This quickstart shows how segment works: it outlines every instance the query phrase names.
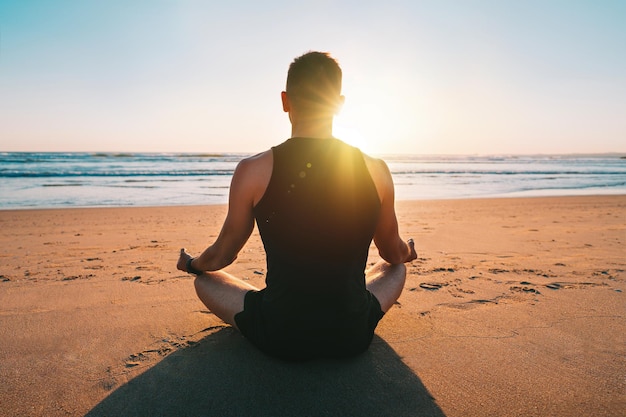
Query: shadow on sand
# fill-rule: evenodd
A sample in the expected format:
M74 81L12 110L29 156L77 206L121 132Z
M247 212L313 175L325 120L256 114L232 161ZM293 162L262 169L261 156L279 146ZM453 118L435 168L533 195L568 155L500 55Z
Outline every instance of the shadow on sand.
M155 366L116 390L90 411L86 417L120 416L361 416L445 416L420 380L401 360L387 343L376 336L368 352L349 360L323 360L301 363L284 362L270 358L257 351L233 328L225 328L204 338L198 343L169 355Z

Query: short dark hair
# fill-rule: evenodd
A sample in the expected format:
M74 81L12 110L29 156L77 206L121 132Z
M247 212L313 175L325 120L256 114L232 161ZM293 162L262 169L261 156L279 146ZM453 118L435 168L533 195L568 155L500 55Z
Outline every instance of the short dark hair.
M337 104L337 98L341 95L342 79L342 71L337 61L333 58L328 53L312 51L296 58L290 65L287 76L286 91L291 100L295 102L300 106L304 106L321 110L326 109L334 111Z

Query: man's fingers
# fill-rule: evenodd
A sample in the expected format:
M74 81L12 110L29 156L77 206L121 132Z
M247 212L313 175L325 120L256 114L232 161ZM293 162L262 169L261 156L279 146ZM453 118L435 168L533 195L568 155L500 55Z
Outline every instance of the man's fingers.
M414 242L412 238L411 238L407 240L407 245L409 246L410 252L410 260L413 260L417 258L417 254L414 246Z

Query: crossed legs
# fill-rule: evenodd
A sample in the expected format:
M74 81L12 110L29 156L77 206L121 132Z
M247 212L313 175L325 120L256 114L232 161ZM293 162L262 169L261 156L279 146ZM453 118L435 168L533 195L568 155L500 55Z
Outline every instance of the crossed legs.
M386 313L394 304L398 299L402 292L405 283L406 275L406 266L403 264L390 264L382 260L372 266L370 269L366 270L366 287L378 300L381 306L382 311Z
M237 313L243 311L245 294L251 290L257 290L259 289L234 276L226 272L221 271L206 272L196 278L194 283L197 294L199 298L211 312L228 324L237 328L234 318Z
M243 311L245 294L249 291L259 289L224 271L206 272L195 279L195 287L198 297L212 313L233 327L237 328L234 318L237 313ZM406 275L406 268L404 264L392 265L384 261L380 261L366 271L366 288L377 297L383 312L387 312L398 299L404 286Z

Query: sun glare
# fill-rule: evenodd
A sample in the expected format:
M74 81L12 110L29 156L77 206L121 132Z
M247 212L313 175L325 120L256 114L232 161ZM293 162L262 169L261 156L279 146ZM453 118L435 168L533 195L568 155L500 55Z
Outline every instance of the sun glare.
M403 91L394 81L371 81L365 80L358 86L354 86L346 92L346 103L335 121L335 136L369 154L377 154L394 153L398 148L410 152L414 147L413 141L416 136L416 114L420 109L420 104L415 97L398 93L393 95L387 92Z
M334 137L338 138L346 143L359 148L362 152L370 153L372 150L370 145L366 138L360 133L358 129L351 127L344 126L340 124L335 124L333 131Z

